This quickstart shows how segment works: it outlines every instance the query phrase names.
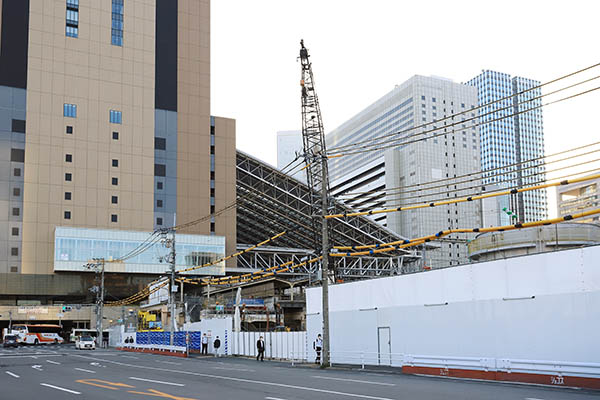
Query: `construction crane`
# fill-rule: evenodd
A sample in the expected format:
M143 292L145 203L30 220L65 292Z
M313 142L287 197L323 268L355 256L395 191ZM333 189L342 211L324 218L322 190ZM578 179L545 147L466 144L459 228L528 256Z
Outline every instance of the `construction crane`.
M322 362L324 366L329 366L329 317L328 294L328 283L330 276L328 265L329 241L330 233L327 220L323 217L327 212L328 208L329 180L324 129L317 95L314 85L314 78L308 52L302 39L299 58L301 63L301 100L302 128L304 159L308 185L310 193L313 230L315 237L315 249L321 249L321 274L323 301L323 357ZM321 237L317 234L321 227Z

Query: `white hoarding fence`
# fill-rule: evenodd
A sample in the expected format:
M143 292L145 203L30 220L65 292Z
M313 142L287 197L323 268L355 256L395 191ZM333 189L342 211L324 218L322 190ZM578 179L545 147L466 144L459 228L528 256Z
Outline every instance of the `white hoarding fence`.
M265 344L265 358L282 360L303 361L307 359L307 351L306 332L233 332L231 338L231 346L233 355L257 357L257 352L256 343L262 335Z

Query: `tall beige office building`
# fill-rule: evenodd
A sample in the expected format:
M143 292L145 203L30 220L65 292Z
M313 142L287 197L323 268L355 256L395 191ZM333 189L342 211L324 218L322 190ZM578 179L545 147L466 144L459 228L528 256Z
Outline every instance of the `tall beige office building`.
M215 215L235 201L235 120L210 116L210 0L0 0L0 141L0 273L45 274L80 271L81 261L90 256L118 256L135 244L135 232L148 232L201 219L178 232L200 236L189 239L191 247L182 250L181 263L190 264L234 251L236 246L236 208ZM114 272L153 273L161 269L144 268L153 260L137 260L137 267L115 266Z

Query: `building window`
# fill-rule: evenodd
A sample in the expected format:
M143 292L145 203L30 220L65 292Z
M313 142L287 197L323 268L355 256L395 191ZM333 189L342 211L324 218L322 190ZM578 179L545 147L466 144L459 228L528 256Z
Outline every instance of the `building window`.
M64 214L64 219L70 220L71 218L71 212L69 211L65 211Z
M112 177L112 185L116 185L114 186L118 185L118 178L114 177Z
M12 236L19 236L19 228L17 227L13 227L12 230Z
M10 268L10 272L13 273L17 273L18 271L18 267L16 266L11 266Z
M162 190L163 188L163 182L157 182L157 190Z
M16 177L20 177L21 175L21 169L19 168L14 168L13 173L14 176Z
M19 216L20 214L20 209L16 207L12 209L12 215L15 216Z
M213 214L215 213L215 207L216 206L212 205L210 207L210 213Z
M12 120L12 124L11 131L14 132L21 133L25 133L25 130L26 124L25 120L13 119Z
M72 198L72 193L70 192L65 192L64 197L65 200L71 200Z
M73 127L71 126L66 126L66 134L73 134Z
M215 232L215 224L216 223L212 222L210 224L210 232L213 233Z
M157 200L157 206L158 208L162 208L163 206L163 200Z
M65 173L65 181L72 181L72 174L70 173Z
M118 222L118 215L116 214L111 214L111 222L115 223Z
M20 196L20 188L15 187L14 189L13 187L13 196L18 197Z
M166 150L166 140L165 138L161 138L155 137L155 149L160 150Z
M163 219L160 217L159 216L156 220L156 224L158 225L162 225L163 223Z
M112 196L111 199L111 203L114 204L118 204L118 196Z
M13 148L12 150L11 148L11 162L24 162L24 158L25 152L23 149L17 149Z
M162 176L162 177L166 176L166 166L163 164L155 164L155 176Z
M70 162L68 163L72 162L72 154L66 154L65 158L65 162Z
M118 159L113 159L112 162L112 167L118 167Z
M122 46L123 42L123 4L124 0L112 0L112 18L111 41L112 45Z
M18 256L19 254L19 249L16 247L12 247L11 250L11 256Z
M109 119L110 123L121 124L122 124L122 112L120 111L114 110L110 110L109 115Z
M64 117L68 117L75 118L77 117L77 106L74 104L70 104L66 103L64 104L63 113Z
M119 138L119 132L115 131L114 132L113 130L112 135L113 140L118 140Z
M79 0L66 0L66 36L71 37L77 38L78 36L79 7Z

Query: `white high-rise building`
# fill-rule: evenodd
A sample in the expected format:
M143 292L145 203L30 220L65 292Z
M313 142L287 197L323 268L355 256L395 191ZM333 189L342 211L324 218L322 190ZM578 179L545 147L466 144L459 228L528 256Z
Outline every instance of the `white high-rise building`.
M479 132L473 121L464 121L477 115L476 110L470 111L477 103L477 90L473 87L437 77L415 76L390 92L326 136L328 149L399 133L390 138L400 138L429 131L434 131L416 137L424 140L401 146L380 145L377 151L356 151L352 154L330 160L330 170L332 194L340 196L355 209L368 209L386 207L396 207L457 197L467 196L480 191L480 180L460 179L460 183L449 182L451 178L478 171L480 167ZM431 234L450 228L475 228L481 226L481 204L477 201L465 203L392 213L374 216L376 220L404 237L414 238ZM437 243L437 249L426 251L426 266L439 267L467 262L466 236L455 235ZM439 181L428 186L429 190L420 190L418 184ZM442 120L459 113L463 114ZM351 148L347 148L347 153L352 153Z
M484 69L481 74L466 82L478 89L478 103L480 107L481 167L485 171L483 185L494 184L501 188L516 188L545 182L545 167L541 164L544 153L543 115L542 117L539 81L518 77L512 77L508 74ZM511 195L509 203L508 198L498 198L505 203L499 206L516 215L520 223L546 219L548 215L547 208L547 194L545 189ZM504 225L516 222L504 212L499 214L499 219L493 224ZM538 159L536 161L525 163L526 160Z

